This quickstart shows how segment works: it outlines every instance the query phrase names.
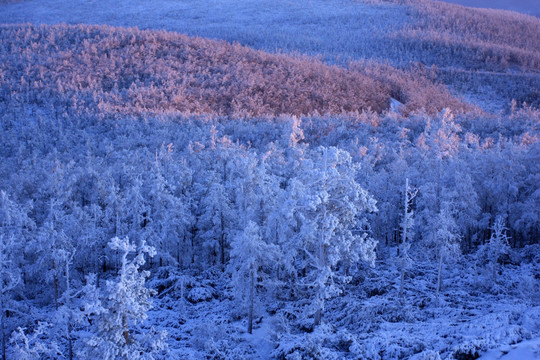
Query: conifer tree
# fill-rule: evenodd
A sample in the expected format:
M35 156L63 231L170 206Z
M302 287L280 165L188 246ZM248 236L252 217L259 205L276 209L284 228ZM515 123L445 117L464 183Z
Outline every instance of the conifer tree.
M487 267L489 271L492 283L496 282L499 267L498 263L502 256L509 253L510 248L509 243L509 239L506 233L507 229L504 223L504 218L501 216L497 216L494 223L491 228L491 236L487 243L480 248L479 251L487 261Z

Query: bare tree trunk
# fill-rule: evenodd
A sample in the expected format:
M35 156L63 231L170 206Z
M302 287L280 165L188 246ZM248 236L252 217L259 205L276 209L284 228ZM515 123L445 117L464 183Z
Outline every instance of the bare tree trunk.
M128 343L129 345L129 331L128 329L127 320L125 316L123 316L122 319L123 331L123 335L125 339L127 345Z
M1 325L1 334L2 340L1 338L2 346L2 360L6 360L6 350L5 321L4 299L1 299L1 304L0 309L1 313L0 317Z
M250 274L250 290L249 299L248 320L248 333L252 335L253 327L253 318L254 298L254 290L255 282L254 276L254 272L253 268Z
M325 238L325 231L324 227L320 229L319 251L319 255L320 269L324 269L326 265L326 259ZM324 298L323 291L320 287L321 286L319 283L318 295L320 301L317 307L314 320L314 326L318 326L320 324L322 316L322 310ZM326 192L327 186L326 182L327 162L327 153L325 149L324 154L324 172L323 183L322 187ZM322 215L322 219L321 223L324 224L326 223L327 211L326 204L323 204Z
M405 263L406 261L404 257L402 257L401 262L401 271L400 280L399 297L402 301L403 298L404 288L404 282L405 268L406 264Z
M436 290L436 306L439 306L439 295L441 287L442 281L442 276L443 258L442 254L443 253L439 254L439 259L438 272Z
M68 325L68 358L69 360L73 360L73 347L72 330L72 326L70 322Z
M67 260L65 264L66 288L66 301L65 305L68 311L67 335L68 341L68 359L73 360L73 350L72 327L72 316L71 299L70 276L69 266L71 262L70 260Z
M220 261L222 266L223 272L225 269L225 239L224 216L222 211L220 210L221 229L219 230L221 231L220 238L220 244L219 242L220 248Z
M58 309L58 278L56 268L56 264L54 259L53 258L52 263L54 274L54 289L55 307L57 311Z
M220 205L220 220L221 224L220 225L221 229L220 240L220 259L223 271L225 271L225 226L224 222L225 218L223 212L223 210ZM222 184L225 186L227 179L227 173L226 171L227 161L223 161L223 165Z
M401 270L400 281L399 298L403 300L404 278L406 263L406 245L408 225L408 215L409 199L408 178L406 178L405 190L404 197L404 215L402 235L402 240L401 244L402 248L401 255Z
M192 265L195 264L195 249L194 242L194 238L192 235L191 240L191 263Z
M320 324L322 316L322 309L319 307L316 312L315 314L314 325L317 326Z

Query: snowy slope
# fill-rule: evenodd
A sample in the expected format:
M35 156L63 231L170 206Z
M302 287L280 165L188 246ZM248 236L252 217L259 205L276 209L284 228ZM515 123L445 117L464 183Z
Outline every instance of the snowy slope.
M137 0L70 1L50 0L27 0L1 5L0 23L22 23L26 22L47 24L66 23L104 24L126 27L134 26L144 29L164 29L190 35L221 39L272 52L300 53L320 57L323 61L347 65L349 61L367 58L390 63L405 68L414 64L436 65L440 70L437 74L438 80L450 86L453 92L468 99L490 111L506 110L514 97L518 103L536 101L536 96L525 89L540 87L540 77L534 73L488 67L482 63L483 53L492 58L514 58L513 54L491 56L492 51L498 51L500 44L513 44L513 41L496 41L484 49L478 50L474 39L465 49L456 49L452 42L454 37L469 39L471 34L451 34L449 39L446 29L435 29L435 38L425 38L417 34L425 30L417 26L422 20L415 9L396 1L310 0L244 0L240 1L228 0L177 1L167 0L156 2ZM438 19L441 15L435 14L434 19ZM464 29L474 27L469 24Z
M537 339L522 342L518 344L509 346L502 347L502 348L489 351L482 355L479 359L482 360L535 360L540 359L540 338L535 338Z
M119 26L134 26L144 29L164 29L194 35L240 42L241 44L270 51L301 52L333 59L345 52L344 56L354 58L371 57L377 54L384 56L388 33L402 27L407 20L407 15L402 6L392 5L373 5L347 0L317 0L301 1L279 0L204 0L200 1L182 0L166 0L157 2L141 0L68 1L56 0L30 0L1 6L0 23L19 23L26 22L52 24L63 22L69 23L104 24Z
M540 16L540 5L537 0L443 0L443 1L451 3L459 4L465 6L472 7L485 8L500 9L514 11L532 15L536 16Z

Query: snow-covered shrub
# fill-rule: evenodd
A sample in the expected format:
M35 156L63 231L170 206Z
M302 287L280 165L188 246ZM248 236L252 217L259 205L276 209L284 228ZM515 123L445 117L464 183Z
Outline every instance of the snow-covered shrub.
M204 301L208 301L212 300L214 296L212 290L206 287L196 286L190 289L186 296L187 300L188 300L192 303L196 303Z
M324 359L336 360L343 358L343 355L331 348L331 344L335 338L334 332L326 325L320 325L312 333L288 334L282 337L277 348L272 353L272 358L283 360Z
M411 357L411 360L442 360L442 359L438 351L430 350L425 350L427 351L422 351L422 352Z
M19 327L11 336L10 343L12 347L9 352L9 357L14 359L23 360L42 360L55 359L63 355L59 348L57 343L51 340L50 335L50 329L53 325L43 322L39 322L33 331L27 333L25 329Z
M517 263L540 264L540 244L530 244L532 245L527 245L518 251L514 251L512 254L512 259Z
M477 359L480 355L482 353L487 350L482 342L468 342L461 344L453 349L452 354L452 358L458 360L464 360Z
M531 302L532 304L536 305L540 304L540 268L537 262L536 266L531 264L524 264L520 266L517 279L518 281L518 292L522 297L524 299Z

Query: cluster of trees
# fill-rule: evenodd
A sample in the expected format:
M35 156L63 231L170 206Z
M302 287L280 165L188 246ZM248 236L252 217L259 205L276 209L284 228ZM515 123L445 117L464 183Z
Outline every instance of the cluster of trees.
M151 293L144 289L144 269L168 268L198 272L214 267L231 274L231 284L251 324L258 294L265 291L285 299L308 298L311 304L305 309L317 325L324 316L325 301L338 293L351 276L376 258L393 256L392 248L399 247L403 273L411 265L409 255L431 259L439 274L437 290L444 278L444 262L461 252L480 252L496 277L498 260L508 247L536 243L540 226L540 178L539 113L530 109L498 119L456 115L447 110L434 117L421 113L405 118L394 112L382 116L369 112L347 117L265 118L244 120L226 118L106 119L99 115L73 121L38 112L33 116L5 114L2 119L1 144L1 252L3 349L22 351L17 341L29 334L15 331L37 321L28 315L29 298L35 305L56 308L62 319L65 331L57 332L58 352L67 357L72 351L93 354L107 348L119 349L110 358L161 346L142 341L148 338L163 339L137 328ZM106 313L123 301L126 313L113 316ZM112 320L117 335L102 335ZM141 252L156 254L144 264ZM128 254L136 249L140 252L134 259Z

